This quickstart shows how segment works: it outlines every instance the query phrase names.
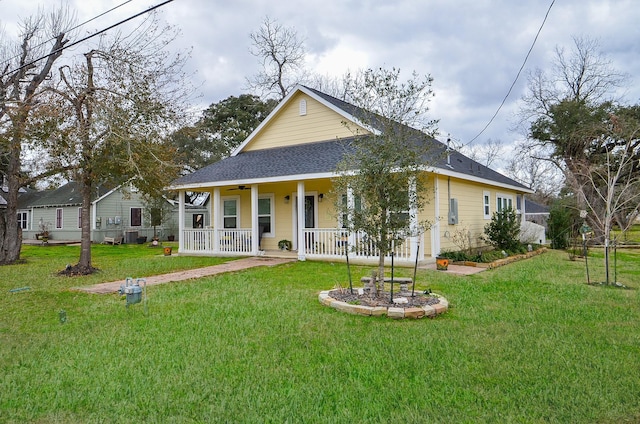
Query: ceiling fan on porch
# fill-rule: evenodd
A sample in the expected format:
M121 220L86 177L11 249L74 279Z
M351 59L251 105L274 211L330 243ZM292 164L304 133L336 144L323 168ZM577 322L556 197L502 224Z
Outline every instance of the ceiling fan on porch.
M236 187L238 188L230 188L229 191L238 190L250 190L251 188L251 187L244 185L240 185Z

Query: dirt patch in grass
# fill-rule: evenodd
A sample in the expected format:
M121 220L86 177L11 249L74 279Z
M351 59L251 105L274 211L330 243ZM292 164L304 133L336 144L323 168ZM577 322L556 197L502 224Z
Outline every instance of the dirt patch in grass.
M99 271L99 268L89 267L81 267L77 265L67 265L64 270L58 272L58 275L71 277L76 276L81 276L90 275Z

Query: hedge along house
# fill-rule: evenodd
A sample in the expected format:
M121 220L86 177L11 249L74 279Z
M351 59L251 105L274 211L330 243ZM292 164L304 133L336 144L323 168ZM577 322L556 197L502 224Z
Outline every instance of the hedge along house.
M300 261L308 258L339 260L344 257L347 242L349 258L364 261L377 261L377 253L367 246L365 234L346 234L327 194L332 190L331 179L337 176L336 168L345 153L345 145L354 137L352 128L348 129L344 122L357 126L360 134L371 134L357 119L359 108L313 89L298 85L229 157L176 180L167 188L181 192L179 199L184 199L187 191L211 193L210 227L199 229L180 228L179 253L222 255L256 255L278 250L280 240L289 240ZM443 250L459 250L455 243L457 232L464 232L477 242L493 212L508 207L516 207L517 198L532 191L519 183L470 159L431 138L435 150L442 153L437 162L425 167L431 186L430 202L425 209L409 214L415 222L428 220L434 224L425 233L408 239L394 250L395 260L399 262L429 261ZM185 205L181 201L178 214L185 214ZM355 199L347 198L352 205Z

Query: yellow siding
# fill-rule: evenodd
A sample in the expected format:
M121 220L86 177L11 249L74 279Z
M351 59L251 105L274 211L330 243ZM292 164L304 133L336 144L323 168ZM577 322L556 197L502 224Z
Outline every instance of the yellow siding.
M273 197L273 235L264 236L262 240L262 248L266 250L278 250L278 241L285 239L293 242L296 236L293 231L293 224L297 186L296 182L264 184L259 185L259 196L268 195ZM323 200L317 203L318 214L317 219L317 228L336 228L336 223L332 200L328 196L330 189L330 179L307 181L305 185L305 190L308 195L314 194L317 199L319 194L323 193ZM239 228L251 228L251 190L223 190L221 192L221 198L232 197L239 197L240 219ZM289 196L289 200L285 201L285 196ZM212 223L214 218L212 215Z
M351 129L346 128L342 123L345 119L339 114L301 92L291 98L289 102L270 121L243 150L247 151L309 143L353 136ZM301 99L306 101L306 115L301 116L299 107ZM359 127L359 134L367 132Z
M516 192L488 186L459 179L429 175L429 191L428 202L419 213L419 221L427 220L433 224L439 222L440 251L457 251L463 247L455 238L462 238L462 234L471 233L471 246L467 238L465 247L480 248L487 245L482 239L485 225L490 221L490 217L496 210L497 196L510 197L515 209L517 196ZM294 242L296 236L293 223L297 189L297 182L263 184L259 185L259 196L268 195L273 198L273 234L262 238L262 248L268 250L276 250L278 241L284 239ZM329 179L305 181L305 190L308 195L315 195L317 200L322 193L323 199L317 202L317 228L337 228L338 224L337 215L334 209L333 200L330 196L331 184ZM222 189L220 194L223 199L228 196L240 198L240 228L251 228L251 190L238 191ZM458 224L452 225L448 224L449 198L458 199ZM422 246L426 258L432 255L431 247L432 229L424 233L424 242ZM490 209L489 220L484 217L484 192L490 195ZM436 179L438 183L438 197L434 195ZM436 201L438 202L439 216L435 216ZM289 195L289 201L284 199Z
M432 225L435 225L438 219L435 215L435 204L436 200L435 191L435 186L436 176L430 173L426 184L428 192L425 196L426 202L423 209L418 212L418 219L421 223L426 221ZM433 230L429 229L423 235L421 250L423 250L425 258L431 257L432 252L432 246L431 239Z
M491 187L459 179L439 177L439 184L440 200L439 205L441 218L440 222L441 250L459 251L464 247L471 248L480 248L486 246L486 242L482 239L485 225L490 221L490 217L496 210L496 195L511 197L515 209L517 194L513 191ZM458 200L458 224L452 225L448 223L449 198L454 198ZM489 192L490 200L490 211L489 218L485 220L484 211L484 192ZM470 239L462 235L471 233Z

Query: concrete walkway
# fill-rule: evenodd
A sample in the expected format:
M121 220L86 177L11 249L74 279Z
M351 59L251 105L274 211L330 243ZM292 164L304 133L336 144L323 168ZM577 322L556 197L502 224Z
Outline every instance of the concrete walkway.
M486 270L487 268L482 267L468 266L449 264L447 270L439 270L438 272L449 274L460 275L470 275L478 273ZM437 270L436 263L417 267L419 269L426 269Z
M135 278L145 278L147 286L187 280L247 269L260 266L274 266L290 262L294 262L298 259L255 257L250 257L241 259L235 260L212 266L187 270L147 277L139 276L135 276ZM108 282L86 287L81 287L73 288L72 290L96 294L107 294L119 292L120 286L126 284L124 279L119 281Z
M215 275L223 273L232 272L260 266L273 266L298 261L294 258L254 257L249 257L241 259L234 260L217 265L146 277L142 276L136 276L133 278L145 278L147 286L181 281ZM121 280L110 282L102 283L87 287L78 287L72 288L72 290L96 294L108 294L118 292L121 286L125 284L125 280ZM447 271L437 271L449 274L460 275L469 275L484 271L486 268L456 265L450 264ZM418 267L421 269L431 269L436 270L436 264L429 264Z

